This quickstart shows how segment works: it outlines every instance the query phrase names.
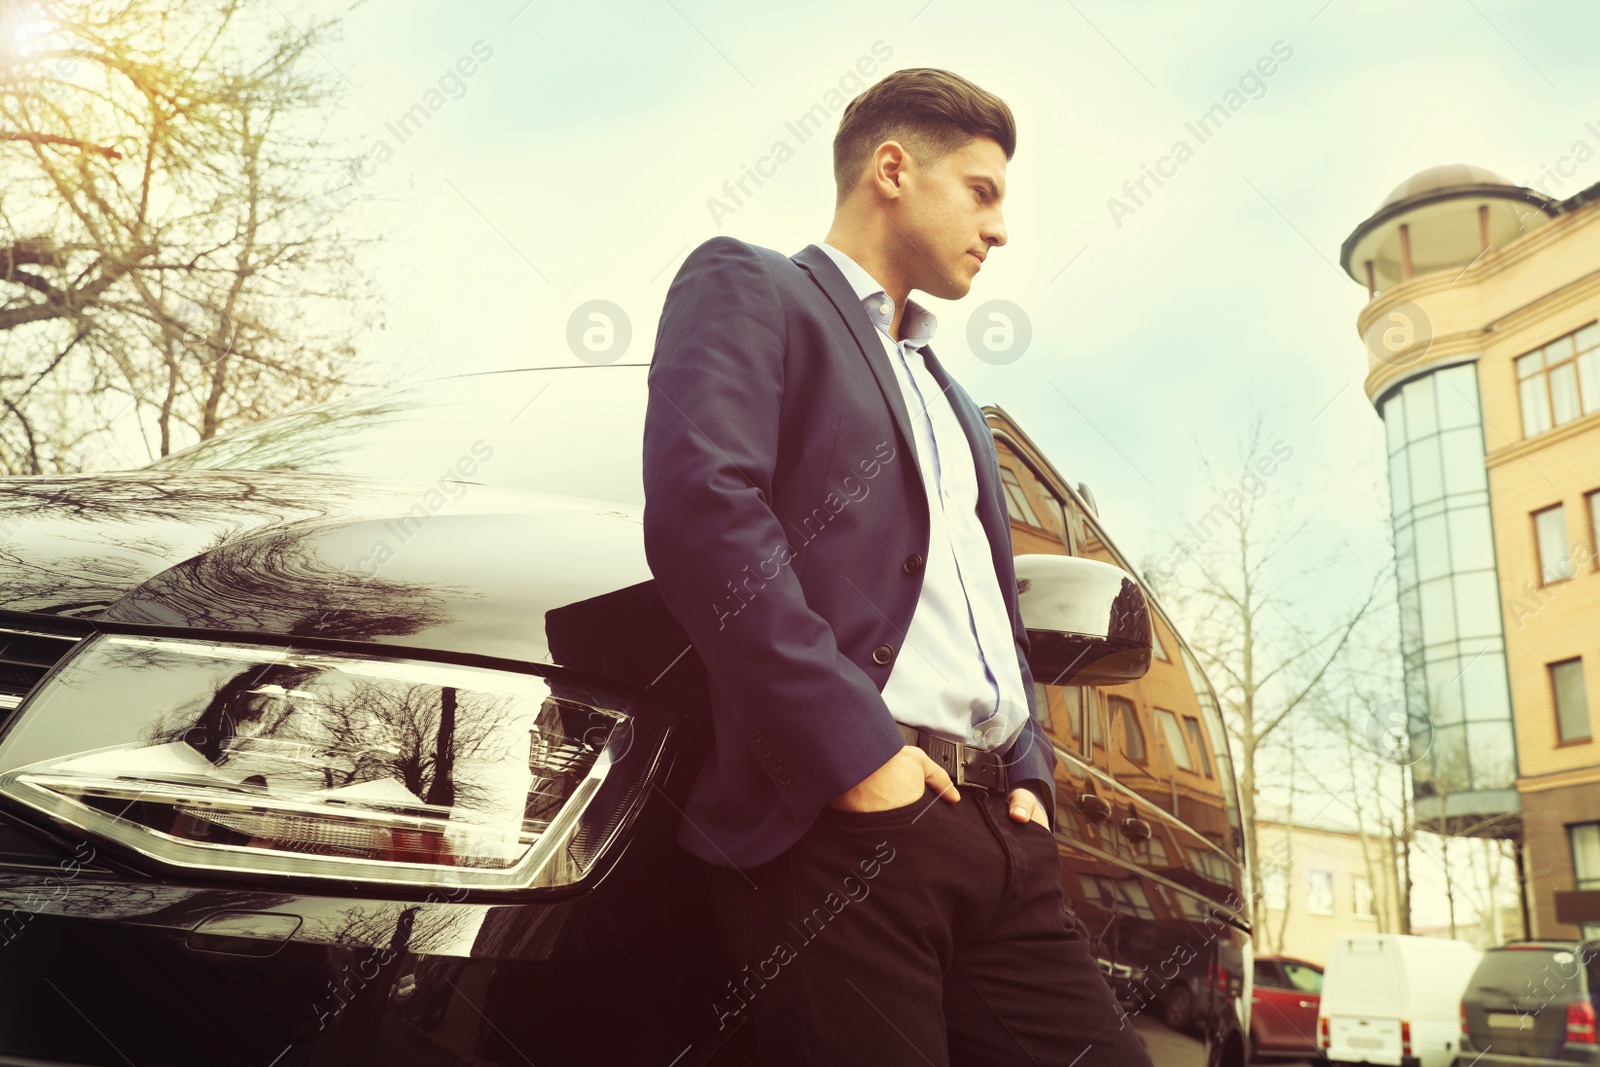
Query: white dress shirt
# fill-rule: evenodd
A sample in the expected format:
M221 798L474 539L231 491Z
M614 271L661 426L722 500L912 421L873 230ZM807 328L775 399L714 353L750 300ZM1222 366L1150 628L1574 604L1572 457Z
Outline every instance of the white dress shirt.
M936 316L907 297L900 342L888 333L895 305L883 286L849 256L827 243L819 243L848 280L875 325L898 382L914 429L917 460L928 495L930 538L919 601L882 695L896 722L925 727L939 736L988 749L1004 748L1023 727L1030 713L1019 666L1010 617L1001 593L988 537L977 514L978 486L972 446L922 355L937 326Z

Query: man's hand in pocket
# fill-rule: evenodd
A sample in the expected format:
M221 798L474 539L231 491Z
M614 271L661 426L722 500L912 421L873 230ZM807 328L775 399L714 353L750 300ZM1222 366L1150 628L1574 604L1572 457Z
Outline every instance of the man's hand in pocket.
M948 774L921 749L907 744L883 765L851 789L830 801L830 806L842 810L866 812L901 807L913 803L921 797L925 786L932 786L947 801L958 802L961 796Z
M1035 821L1049 830L1048 814L1045 807L1033 791L1026 788L1012 789L1009 795L1009 816L1018 822Z

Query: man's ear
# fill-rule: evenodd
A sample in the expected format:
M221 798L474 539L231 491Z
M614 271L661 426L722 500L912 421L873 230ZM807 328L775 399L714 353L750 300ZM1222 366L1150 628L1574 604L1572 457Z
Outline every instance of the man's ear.
M894 191L883 194L891 198L898 198L901 188L901 180L909 162L908 154L899 141L884 141L875 151L869 162L868 174L874 181L879 165L880 154L887 153L888 157L884 164L888 168Z

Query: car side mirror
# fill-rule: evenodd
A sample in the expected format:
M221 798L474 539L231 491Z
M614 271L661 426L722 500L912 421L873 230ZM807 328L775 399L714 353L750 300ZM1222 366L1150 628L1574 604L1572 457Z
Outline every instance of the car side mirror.
M1048 685L1110 685L1136 680L1147 674L1153 654L1149 606L1136 580L1122 568L1095 559L1051 554L1021 554L1014 557L1022 619L1029 636L1028 666L1035 680Z

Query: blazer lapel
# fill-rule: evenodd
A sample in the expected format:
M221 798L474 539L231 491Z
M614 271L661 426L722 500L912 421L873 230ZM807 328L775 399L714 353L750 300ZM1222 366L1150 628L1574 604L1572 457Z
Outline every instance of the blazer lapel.
M888 405L904 446L910 455L916 456L916 442L901 389L876 330L848 281L825 252L814 243L790 257L807 270L833 304L849 328L862 355L866 360ZM918 479L922 485L920 464L912 463Z
M967 438L978 481L978 516L988 535L997 572L1003 582L1013 569L1009 553L1009 511L1004 507L992 434L981 412L938 361L930 345L925 350L928 367L953 408ZM916 456L916 443L901 390L877 332L851 286L828 255L814 243L790 257L808 271L845 321L874 375L906 448ZM919 463L913 463L920 484L924 486Z

